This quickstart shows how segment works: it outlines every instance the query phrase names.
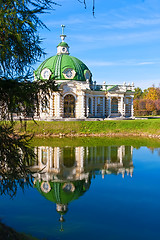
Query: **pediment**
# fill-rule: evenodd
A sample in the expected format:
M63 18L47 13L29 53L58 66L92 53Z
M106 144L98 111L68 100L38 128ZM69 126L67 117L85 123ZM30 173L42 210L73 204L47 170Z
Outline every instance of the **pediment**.
M118 85L115 85L106 90L109 92L114 92L119 91L119 89Z

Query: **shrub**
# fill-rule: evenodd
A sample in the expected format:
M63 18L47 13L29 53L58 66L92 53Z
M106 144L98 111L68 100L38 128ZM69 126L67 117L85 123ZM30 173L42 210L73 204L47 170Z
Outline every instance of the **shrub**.
M156 110L155 105L155 101L151 100L152 99L147 99L146 104L146 110L148 111L152 111Z
M155 101L155 106L157 111L160 111L160 99L159 99Z
M144 99L140 99L139 102L138 110L146 110L146 100Z
M153 113L151 111L143 110L135 110L134 113L135 116L145 116L150 115Z
M136 99L134 100L133 101L134 112L136 110L138 110L139 106L139 101L140 100Z

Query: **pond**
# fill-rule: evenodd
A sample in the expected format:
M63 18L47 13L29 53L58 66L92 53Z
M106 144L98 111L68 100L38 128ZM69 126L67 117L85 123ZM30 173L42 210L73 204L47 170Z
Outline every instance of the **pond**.
M29 234L39 239L57 240L62 239L74 239L78 240L85 239L105 239L109 240L126 239L134 240L145 239L159 239L160 233L159 223L160 219L160 150L159 145L149 141L145 142L138 141L137 139L129 140L118 139L114 140L100 139L77 139L50 139L50 141L42 140L34 140L34 150L37 156L36 160L29 168L32 173L33 179L33 183L23 188L20 183L15 196L11 197L7 194L2 194L0 198L0 218L3 223L11 227L17 231Z

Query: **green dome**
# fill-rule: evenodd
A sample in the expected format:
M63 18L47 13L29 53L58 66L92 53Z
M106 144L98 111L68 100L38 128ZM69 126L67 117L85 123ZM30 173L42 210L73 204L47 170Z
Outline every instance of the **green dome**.
M65 54L61 54L59 55L53 56L45 60L38 68L35 72L34 72L37 79L39 79L43 80L42 74L43 69L49 69L50 73L50 79L59 80L69 80L86 81L86 72L89 72L90 77L89 81L91 81L91 76L90 72L88 68L83 62L76 58L72 56ZM68 78L65 77L64 72L64 71L68 69L73 69L74 75L74 77ZM63 44L67 44L65 43L63 42Z
M58 46L67 47L69 47L67 43L66 42L62 42L58 44Z
M65 191L64 186L67 183L63 182L49 182L51 188L49 192L47 193L43 192L41 188L41 186L42 182L40 182L37 180L35 184L35 186L40 193L48 200L58 204L67 204L72 201L77 199L85 193L88 189L90 185L90 181L87 185L85 182L85 180L80 180L72 182L71 184L73 184L75 189L74 189L73 193L72 191Z

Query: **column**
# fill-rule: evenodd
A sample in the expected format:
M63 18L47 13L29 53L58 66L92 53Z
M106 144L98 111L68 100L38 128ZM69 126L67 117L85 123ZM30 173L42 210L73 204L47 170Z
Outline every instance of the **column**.
M109 95L108 100L108 117L112 116L111 115L111 97Z
M124 102L124 97L121 97L121 116L124 116L123 107L124 107L123 100Z
M54 116L53 115L53 97L51 91L50 94L50 99L49 97L50 105L50 117Z
M81 118L84 118L85 116L85 101L84 97L85 97L84 93L82 93L81 98Z
M105 117L105 97L103 97L103 117Z
M76 147L75 150L76 164L76 171L77 173L77 169L79 173L82 173L84 169L84 147Z
M54 150L54 166L55 170L59 170L60 166L60 148L59 147L55 147Z
M42 109L41 96L41 91L40 91L38 99L39 103L39 118L41 118L42 113Z
M133 96L131 99L131 117L135 116L134 115L133 100Z
M126 114L126 98L124 96L124 110L123 113L125 117Z
M41 166L41 161L42 163L41 159L42 161L41 151L41 147L38 147L38 162L37 164L40 168Z
M89 98L90 97L86 96L86 117L90 116L89 115Z
M123 150L121 145L118 149L118 155L120 162L120 164L123 164Z
M91 97L91 113L93 116L93 97Z
M84 169L84 147L79 147L80 149L80 170L83 171Z
M97 97L95 95L95 118L97 115Z
M86 153L84 157L85 165L86 166L88 166L88 162L89 148L87 147L85 148L84 149L85 154Z
M57 110L57 116L55 117L60 117L61 110L60 101L60 94L58 93L56 94L57 100L57 106L56 104Z
M50 147L50 169L53 169L54 164L53 159L53 147Z
M42 165L42 147L39 147L39 154L38 165L41 169Z

